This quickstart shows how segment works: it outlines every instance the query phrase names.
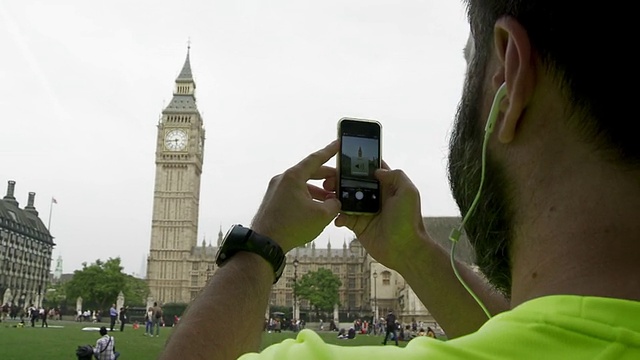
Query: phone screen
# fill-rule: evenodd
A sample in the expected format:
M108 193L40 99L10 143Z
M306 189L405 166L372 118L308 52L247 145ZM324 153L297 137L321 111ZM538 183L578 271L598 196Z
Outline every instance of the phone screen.
M342 211L347 213L368 214L378 213L380 207L380 196L379 181L374 177L375 170L379 168L381 163L380 143L381 137L381 127L378 122L367 120L342 118L339 123L339 134L341 141L339 164L340 178L339 176L338 196L342 204Z

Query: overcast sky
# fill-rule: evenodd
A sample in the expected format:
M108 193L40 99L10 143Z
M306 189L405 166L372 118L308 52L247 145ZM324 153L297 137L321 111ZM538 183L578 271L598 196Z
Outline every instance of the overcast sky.
M47 225L51 196L57 199L50 225L55 241L54 260L62 254L65 273L80 268L82 262L121 256L127 273L139 273L149 248L154 179L157 122L163 108L171 99L174 81L183 64L190 38L192 67L197 87L196 97L207 131L201 192L199 240L215 241L220 227L225 231L234 223L248 225L261 200L269 179L335 138L337 121L344 116L375 119L383 123L382 157L393 168L403 168L421 190L424 216L460 215L450 193L446 172L449 134L462 89L465 67L462 52L469 30L463 6L459 0L334 0L312 1L295 0L107 1L63 0L54 1L0 0L0 109L0 187L3 196L7 180L17 180L16 194L22 208L30 191L36 192L36 206ZM350 231L330 226L316 241L318 247L341 246Z

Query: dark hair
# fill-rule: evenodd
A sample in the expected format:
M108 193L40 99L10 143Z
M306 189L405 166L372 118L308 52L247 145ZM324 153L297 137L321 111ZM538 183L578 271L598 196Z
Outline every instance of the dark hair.
M107 334L107 330L106 327L102 326L103 327L100 327L99 331L100 335L104 336L105 335Z
M464 0L467 4L469 20L478 56L486 56L486 50L492 47L495 22L501 17L510 16L516 19L526 30L532 45L534 54L538 56L542 64L555 78L565 98L571 103L570 112L579 116L572 117L571 124L578 129L584 140L594 144L601 153L632 165L640 165L640 142L635 132L630 131L635 113L636 96L635 83L637 76L637 57L630 54L637 41L636 12L629 9L629 3L615 0L606 2L569 0Z

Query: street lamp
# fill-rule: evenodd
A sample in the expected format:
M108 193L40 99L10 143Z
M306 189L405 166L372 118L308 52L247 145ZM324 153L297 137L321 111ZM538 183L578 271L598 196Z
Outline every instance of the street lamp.
M293 308L293 316L297 321L299 316L297 313L297 295L296 291L297 277L297 268L299 264L299 262L297 258L293 260L294 270L294 280L293 295L294 299Z
M378 317L377 298L377 277L378 275L376 270L375 269L373 274L374 284L374 305L375 321L377 321Z
M42 307L42 284L39 284L38 287L38 295L37 300L38 304L35 306L39 307L37 308Z

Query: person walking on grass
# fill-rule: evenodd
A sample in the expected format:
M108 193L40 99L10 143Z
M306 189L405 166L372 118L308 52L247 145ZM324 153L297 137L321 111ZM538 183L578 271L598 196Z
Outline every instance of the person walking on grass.
M121 324L120 329L121 332L125 331L124 330L125 323L127 322L127 307L122 307L120 308L119 319Z
M163 315L163 311L161 307L162 306L159 306L157 302L154 302L153 311L153 322L151 336L153 336L153 331L155 327L155 336L159 338L159 331L161 324Z
M48 329L48 323L47 321L49 310L50 309L44 308L43 311L42 313L41 311L42 323L41 327L47 327Z
M392 334L395 341L396 347L398 344L398 336L397 329L396 318L392 311L390 310L385 320L386 320L386 329L385 338L382 344L386 345L387 340L389 339L389 335Z
M153 323L152 319L154 314L153 307L149 307L145 315L145 331L144 336L150 335L151 337L153 334Z
M112 304L112 305L109 311L110 317L110 331L114 331L115 324L118 316L118 312L116 308L116 304Z
M38 319L39 313L38 309L32 304L31 304L28 309L28 314L30 318L32 328L33 327L35 327L35 321Z

